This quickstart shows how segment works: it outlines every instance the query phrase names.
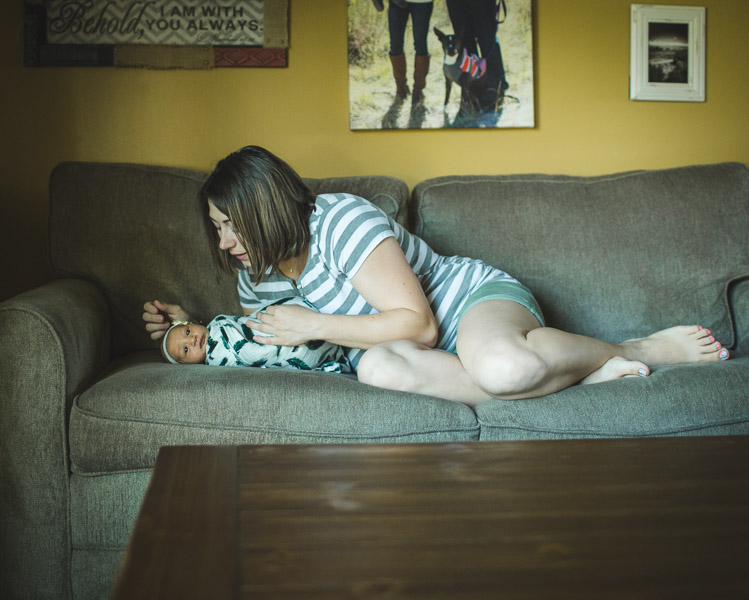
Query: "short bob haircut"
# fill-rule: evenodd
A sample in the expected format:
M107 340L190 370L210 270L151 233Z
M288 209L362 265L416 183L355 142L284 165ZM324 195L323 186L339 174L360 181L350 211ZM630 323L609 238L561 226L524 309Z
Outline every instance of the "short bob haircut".
M199 199L206 229L218 269L231 273L245 267L227 251L219 249L219 233L209 217L209 200L220 211L229 217L235 233L248 254L253 282L257 284L263 281L267 274L277 272L279 263L300 255L310 242L309 217L314 209L315 197L297 173L285 162L267 150L257 146L247 146L231 154L219 162L200 190Z

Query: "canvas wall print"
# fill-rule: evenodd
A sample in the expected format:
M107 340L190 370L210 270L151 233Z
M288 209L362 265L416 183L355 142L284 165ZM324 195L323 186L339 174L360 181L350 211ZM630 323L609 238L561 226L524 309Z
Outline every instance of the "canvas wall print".
M534 128L534 86L531 0L348 0L348 47L350 126L352 130L470 128Z

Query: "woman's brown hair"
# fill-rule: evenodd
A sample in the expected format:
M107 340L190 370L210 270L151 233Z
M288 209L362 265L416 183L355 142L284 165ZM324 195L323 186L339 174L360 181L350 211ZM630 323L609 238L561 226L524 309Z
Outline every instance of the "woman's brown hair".
M219 236L215 226L208 216L210 202L230 219L236 235L247 252L252 271L252 279L255 284L262 282L268 272L276 272L279 263L299 255L310 242L309 217L314 208L315 197L297 173L285 162L267 150L257 146L247 146L231 154L220 161L200 190L199 197L205 225L216 263L221 269L232 273L242 265L227 252L219 248Z

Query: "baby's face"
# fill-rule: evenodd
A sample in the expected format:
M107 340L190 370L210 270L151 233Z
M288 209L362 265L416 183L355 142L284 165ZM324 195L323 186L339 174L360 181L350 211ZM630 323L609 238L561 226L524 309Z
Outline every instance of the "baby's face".
M206 327L196 324L190 323L185 325L180 325L172 329L169 333L166 346L170 356L178 362L188 364L204 363L206 355L206 344L208 336L208 331Z

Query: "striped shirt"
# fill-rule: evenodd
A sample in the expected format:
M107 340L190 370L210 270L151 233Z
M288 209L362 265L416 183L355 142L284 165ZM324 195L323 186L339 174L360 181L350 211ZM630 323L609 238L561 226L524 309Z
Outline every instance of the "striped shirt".
M241 305L246 308L254 308L272 301L291 296L302 296L322 314L364 315L378 312L354 289L350 281L374 249L386 238L395 237L421 284L439 326L437 348L454 352L457 334L457 316L469 294L488 282L517 281L511 276L478 260L456 256L444 257L437 254L420 238L410 233L367 200L348 194L325 194L317 197L315 209L310 217L311 239L305 268L296 282L278 273L269 276L259 285L252 284L250 271L240 271L238 281L238 289ZM348 357L355 368L364 350L360 349L347 349Z

